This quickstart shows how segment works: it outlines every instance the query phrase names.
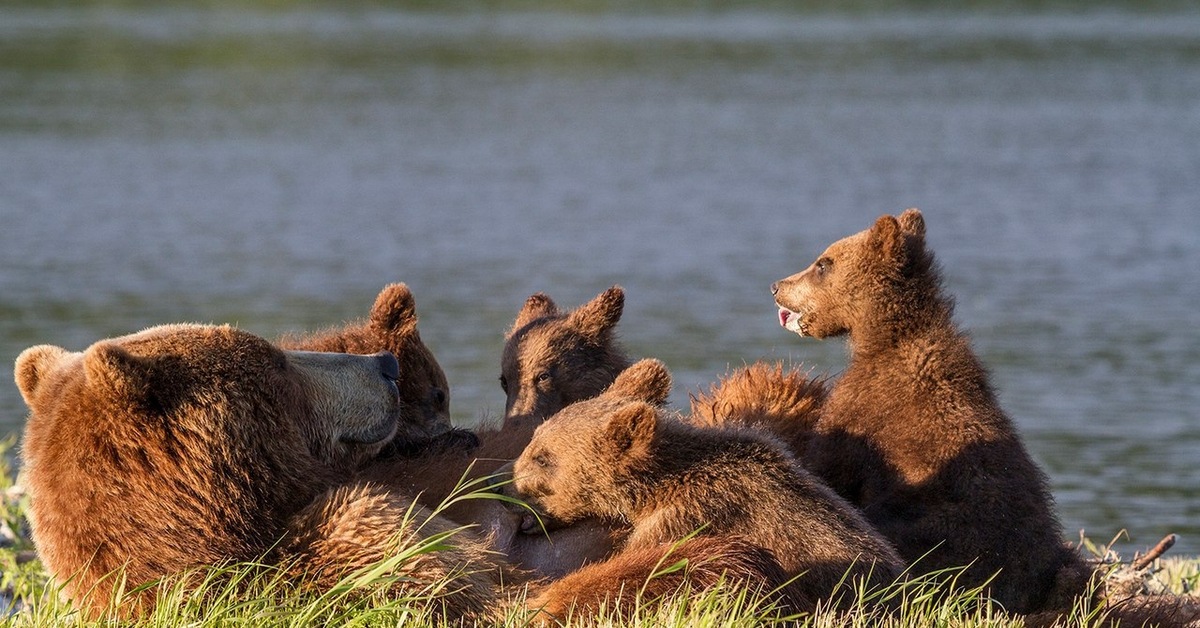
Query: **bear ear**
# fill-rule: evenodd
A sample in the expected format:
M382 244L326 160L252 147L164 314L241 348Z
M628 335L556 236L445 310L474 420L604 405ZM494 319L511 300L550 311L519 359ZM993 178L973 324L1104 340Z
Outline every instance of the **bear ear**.
M86 380L89 386L101 391L107 399L118 400L132 404L140 403L152 393L157 363L154 359L134 355L114 343L102 342L91 346L84 354L84 367Z
M585 337L594 342L600 342L607 338L619 321L623 311L624 299L624 293L622 287L614 285L571 313L567 321Z
M69 352L60 347L51 345L38 345L24 350L15 360L14 378L26 405L32 408L33 400L41 383L45 377Z
M633 403L620 408L610 418L606 427L606 435L617 453L628 456L639 456L647 452L653 440L658 419L656 410L653 406L643 403Z
M884 215L877 219L868 234L868 239L871 249L879 252L885 260L902 261L905 252L904 235L901 231L900 223L896 218L890 215Z
M388 335L397 335L410 333L416 329L417 320L415 300L410 289L403 283L394 283L387 286L379 293L370 313L370 325L378 332Z
M648 358L639 361L621 372L605 392L605 394L612 394L635 399L656 405L661 405L665 403L670 395L672 384L672 377L665 364L658 359Z
M537 319L552 316L556 316L560 314L557 306L551 298L542 292L537 292L526 299L512 326L506 335L506 339L510 338L517 331Z
M898 223L902 232L906 234L923 240L926 232L925 222L922 213L916 208L908 208L898 218Z

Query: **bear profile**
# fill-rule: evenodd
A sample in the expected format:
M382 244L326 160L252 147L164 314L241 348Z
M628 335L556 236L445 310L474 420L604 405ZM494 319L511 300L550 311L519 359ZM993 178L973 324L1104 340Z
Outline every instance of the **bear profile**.
M1027 453L1015 426L999 405L987 373L953 319L953 300L942 288L940 270L925 241L925 218L913 208L898 216L882 215L871 228L831 244L808 268L771 285L782 327L801 335L819 338L849 335L850 356L846 370L829 390L804 459L807 466L863 511L868 519L921 571L966 566L957 583L967 588L987 584L989 594L1011 611L1023 613L1066 602L1055 598L1056 577L1076 569L1081 558L1066 545L1044 474ZM1067 585L1081 593L1086 581Z
M526 501L553 526L594 518L628 522L632 529L621 552L673 543L698 531L701 536L739 535L748 543L771 552L787 577L803 574L787 587L790 601L808 611L824 600L851 601L853 586L885 586L899 576L905 566L890 545L850 505L803 469L778 441L757 429L701 429L670 416L656 404L666 399L670 389L670 375L658 360L642 360L622 372L604 394L568 406L537 428L531 442L515 463L510 493Z
M449 412L450 392L445 372L419 334L415 298L405 283L393 283L385 286L377 296L366 320L356 321L314 333L284 336L276 342L282 349L359 354L370 354L387 350L399 360L401 376L397 382L404 414L398 434L389 442L386 454L412 455L425 450L436 440L448 445L458 440L460 445L470 447L476 441L466 430L453 430Z
M16 382L30 411L22 446L33 538L42 561L72 601L90 615L101 612L112 599L120 571L131 588L196 567L267 559L285 566L302 557L301 574L342 574L344 567L375 558L385 546L370 547L360 541L412 534L404 517L412 501L377 484L346 485L346 478L394 437L403 413L397 387L398 363L390 353L359 355L282 350L260 337L226 326L180 324L155 327L127 336L101 341L78 353L45 344L27 349L16 359ZM396 584L402 587L458 570L487 553L480 542L467 535L455 539L455 548L430 559L438 565L419 566ZM498 574L483 569L446 606L464 613L482 612L496 600ZM154 587L143 590L124 611L135 616L153 606ZM375 512L366 522L355 513Z

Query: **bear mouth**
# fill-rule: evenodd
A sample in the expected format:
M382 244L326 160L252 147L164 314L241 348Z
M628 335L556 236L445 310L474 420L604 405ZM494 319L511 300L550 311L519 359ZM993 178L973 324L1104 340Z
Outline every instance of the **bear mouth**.
M361 430L342 434L338 440L344 444L359 446L372 445L387 441L393 438L398 430L399 414L390 414L387 420Z
M806 326L802 321L802 314L794 311L784 306L777 304L779 309L778 311L780 326L801 336L808 336Z

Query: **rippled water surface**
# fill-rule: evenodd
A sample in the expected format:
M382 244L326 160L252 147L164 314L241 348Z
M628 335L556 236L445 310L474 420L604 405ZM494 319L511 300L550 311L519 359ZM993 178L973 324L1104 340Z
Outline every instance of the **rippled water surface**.
M383 9L0 8L0 369L8 382L18 351L39 342L81 349L97 339L171 321L229 322L268 337L363 316L384 283L406 280L417 297L423 336L449 372L456 421L466 424L504 411L497 379L502 336L526 296L540 290L570 307L619 282L628 292L621 337L632 355L664 358L677 378L676 404L732 366L759 359L783 359L835 374L845 362L842 342L802 340L779 329L767 285L805 266L830 241L868 226L877 215L919 205L966 326L1031 449L1050 475L1070 536L1082 529L1101 542L1128 528L1123 550L1146 548L1170 531L1184 535L1176 552L1200 554L1200 37L1200 13L1108 12L1058 14L802 13L434 13ZM14 385L0 386L0 433L19 433L26 413Z

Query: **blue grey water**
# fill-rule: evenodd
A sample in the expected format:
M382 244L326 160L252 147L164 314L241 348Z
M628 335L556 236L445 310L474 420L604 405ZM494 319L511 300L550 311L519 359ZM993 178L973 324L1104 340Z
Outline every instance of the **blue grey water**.
M844 342L801 339L779 328L768 284L806 266L828 243L866 227L879 215L920 206L965 326L1033 454L1049 474L1069 537L1090 536L1131 553L1174 531L1183 536L1175 552L1200 554L1200 68L1200 13L1190 11L959 12L792 12L750 8L728 12L424 12L385 7L248 9L108 4L39 6L0 7L0 374L10 383L12 361L25 346L52 342L78 351L97 339L174 321L231 323L265 336L326 326L364 315L383 284L405 280L417 296L423 335L449 373L454 419L464 425L503 413L497 366L504 333L526 296L541 290L573 307L616 283L628 292L621 337L632 355L661 357L676 376L675 405L740 363L777 359L834 375L846 363ZM15 385L0 385L0 434L20 432L26 413Z

